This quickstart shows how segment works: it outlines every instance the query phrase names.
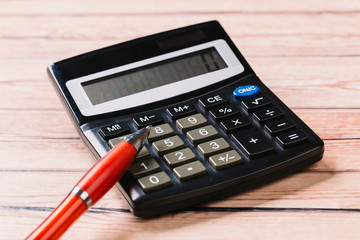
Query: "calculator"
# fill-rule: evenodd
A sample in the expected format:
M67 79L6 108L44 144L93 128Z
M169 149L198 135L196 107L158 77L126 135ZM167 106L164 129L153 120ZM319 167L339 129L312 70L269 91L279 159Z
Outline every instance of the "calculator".
M220 24L215 20L152 35L121 43L56 62L47 68L49 76L54 85L83 141L97 159L105 155L108 151L134 131L152 124L148 139L130 168L116 185L126 203L134 215L144 217L156 215L233 195L297 171L321 159L324 151L324 142L260 80Z

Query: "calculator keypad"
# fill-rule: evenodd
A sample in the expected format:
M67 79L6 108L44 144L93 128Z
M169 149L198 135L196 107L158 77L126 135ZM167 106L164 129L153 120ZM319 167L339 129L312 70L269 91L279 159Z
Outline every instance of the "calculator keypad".
M138 184L145 193L150 193L173 185L175 180L183 184L201 177L238 166L242 167L247 161L255 161L263 156L292 146L307 140L306 134L296 127L294 123L285 116L282 110L274 106L268 97L259 95L249 99L241 100L236 99L231 102L225 94L214 94L205 97L201 97L195 102L188 102L165 108L162 112L165 116L157 112L141 115L133 118L132 122L137 129L151 124L153 125L148 138L149 146L145 146L139 153L137 158L129 169L129 173L136 179ZM128 129L124 122L100 128L99 132L104 139L108 140L108 144L112 148L129 135L118 136L117 131ZM110 139L109 136L117 136ZM151 153L150 148L156 155Z

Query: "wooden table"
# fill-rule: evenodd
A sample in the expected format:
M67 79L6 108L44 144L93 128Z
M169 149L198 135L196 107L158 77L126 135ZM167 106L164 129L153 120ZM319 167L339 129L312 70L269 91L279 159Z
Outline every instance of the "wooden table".
M257 189L222 200L151 219L136 218L130 213L116 191L112 190L92 209L79 219L63 237L63 239L288 239L359 239L360 231L360 1L333 1L323 0L283 1L276 3L272 1L195 1L191 0L173 1L160 0L156 1L84 1L56 1L2 0L0 6L0 239L23 239L44 219L72 188L74 184L93 163L94 159L81 141L45 73L46 66L55 61L112 44L158 32L209 20L215 19L220 21L260 78L324 140L326 149L323 160L300 172Z

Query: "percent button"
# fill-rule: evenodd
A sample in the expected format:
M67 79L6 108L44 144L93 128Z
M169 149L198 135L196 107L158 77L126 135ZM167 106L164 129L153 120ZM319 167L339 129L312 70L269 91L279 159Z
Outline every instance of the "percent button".
M231 117L239 114L239 112L235 107L231 105L226 105L228 106L224 106L211 110L210 113L211 117L216 121L220 121Z

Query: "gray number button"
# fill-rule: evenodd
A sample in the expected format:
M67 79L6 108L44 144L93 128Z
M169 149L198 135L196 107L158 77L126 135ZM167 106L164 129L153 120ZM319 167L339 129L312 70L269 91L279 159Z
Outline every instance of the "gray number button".
M205 157L219 153L227 150L231 148L230 147L228 143L223 138L219 138L217 139L211 140L207 142L200 144L199 144L197 148L200 153Z
M164 155L164 159L168 166L173 167L177 166L184 163L194 160L195 160L195 155L190 148L186 148L184 149L183 149Z
M218 132L213 126L209 125L204 127L203 127L187 132L187 137L193 144L197 144L214 138L218 135Z

